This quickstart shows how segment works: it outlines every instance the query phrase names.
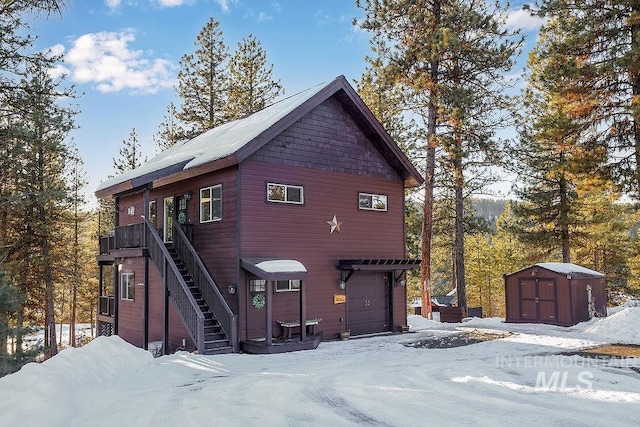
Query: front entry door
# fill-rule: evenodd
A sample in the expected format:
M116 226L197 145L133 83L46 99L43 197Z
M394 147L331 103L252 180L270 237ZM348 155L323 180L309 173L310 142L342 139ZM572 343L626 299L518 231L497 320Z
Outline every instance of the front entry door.
M556 314L557 310L556 297L556 284L555 279L535 278L537 279L528 279L520 281L521 308L521 320L525 320L547 322L555 322L557 318Z
M169 197L164 199L164 222L163 226L164 236L164 242L168 243L172 242L172 232L174 213L174 197Z
M348 326L351 335L360 335L374 333L389 331L389 282L386 273L378 272L364 272L360 271L353 274L347 284Z

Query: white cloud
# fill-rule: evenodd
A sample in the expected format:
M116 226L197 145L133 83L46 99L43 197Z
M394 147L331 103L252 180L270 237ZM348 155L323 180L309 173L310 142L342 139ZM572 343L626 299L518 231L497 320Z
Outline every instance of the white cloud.
M107 7L112 11L113 11L118 8L121 4L121 0L105 0L104 2Z
M260 12L257 17L256 20L256 22L261 22L268 21L273 19L273 17L264 12Z
M157 0L156 2L158 6L165 8L177 7L192 3L192 1L188 0Z
M86 34L77 38L65 56L66 73L71 81L82 84L95 84L96 89L101 92L117 92L125 90L141 93L156 93L159 89L172 87L174 83L176 66L168 60L157 58L146 58L142 51L130 49L129 44L135 40L135 35L132 30L120 32L103 32ZM60 68L57 72L64 71Z
M532 16L528 11L521 9L517 10L510 10L506 22L506 27L516 29L521 29L526 31L537 30L544 23L544 19L537 17Z
M230 5L233 4L237 3L237 0L214 0L221 8L224 13L225 11L225 13L230 11Z

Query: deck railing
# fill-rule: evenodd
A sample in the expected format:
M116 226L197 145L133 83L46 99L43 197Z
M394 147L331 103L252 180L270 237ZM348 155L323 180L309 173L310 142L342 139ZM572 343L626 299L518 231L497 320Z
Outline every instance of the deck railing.
M178 254L195 283L198 287L204 299L224 331L233 347L237 352L237 318L224 298L217 285L213 279L197 253L191 242L178 222L174 220L173 231L173 246Z
M180 315L197 347L199 354L204 354L204 323L205 319L203 314L192 295L187 285L172 259L159 234L151 222L145 218L145 227L147 247L151 258L158 269L161 277L165 280L171 296L177 308Z
M99 241L100 249L100 254L106 254L113 250L132 248L141 248L145 246L144 237L144 233L145 223L137 223L129 225L116 227L114 231L109 232L107 236L101 236Z

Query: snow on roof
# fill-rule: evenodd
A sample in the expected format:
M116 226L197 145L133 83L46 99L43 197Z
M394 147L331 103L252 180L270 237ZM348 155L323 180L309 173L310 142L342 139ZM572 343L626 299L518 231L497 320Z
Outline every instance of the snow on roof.
M242 118L224 124L208 131L190 140L177 143L137 168L123 173L100 184L96 191L105 189L132 179L138 178L180 164L184 164L183 171L231 155L282 119L316 94L328 84L323 83L281 100L264 109Z
M536 266L561 274L570 275L576 275L604 277L606 276L602 273L598 272L575 264L569 263L545 262L547 263L537 263Z
M279 260L269 260L260 262L254 265L267 273L289 273L308 272L304 265L300 262L296 260L288 259L283 259Z

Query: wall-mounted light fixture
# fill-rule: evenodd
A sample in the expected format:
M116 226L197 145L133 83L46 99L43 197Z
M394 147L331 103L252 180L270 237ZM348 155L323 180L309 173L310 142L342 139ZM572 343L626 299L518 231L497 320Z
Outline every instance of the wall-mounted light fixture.
M394 282L395 286L405 287L406 285L406 281L404 278L404 272L401 272L398 276L394 278Z
M346 284L345 280L341 280L343 279L339 280L337 284L339 289L344 290L346 288Z
M192 195L192 193L190 192L188 192L184 194L183 198L188 201L189 200L191 199Z
M228 293L232 295L236 293L237 289L237 285L234 283L233 283L228 286Z

